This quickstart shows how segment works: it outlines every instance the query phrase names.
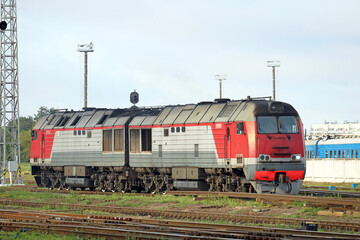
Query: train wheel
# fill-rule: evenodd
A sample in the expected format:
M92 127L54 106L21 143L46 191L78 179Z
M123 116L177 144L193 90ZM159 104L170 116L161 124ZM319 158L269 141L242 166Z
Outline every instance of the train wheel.
M152 176L146 175L146 173L143 177L143 183L145 191L149 193L154 191L156 189L154 181L154 177Z
M122 181L120 184L120 188L122 193L129 192L131 189L131 187L128 181Z
M169 175L166 175L164 179L164 181L166 186L166 190L164 191L169 191L173 190L174 186L173 181Z
M155 187L154 192L156 193L160 193L164 191L166 189L165 184L165 180L163 176L156 175L155 177L154 175L154 180L153 180Z
M50 187L50 179L48 178L49 174L50 173L45 172L41 172L40 179L41 177L41 187Z

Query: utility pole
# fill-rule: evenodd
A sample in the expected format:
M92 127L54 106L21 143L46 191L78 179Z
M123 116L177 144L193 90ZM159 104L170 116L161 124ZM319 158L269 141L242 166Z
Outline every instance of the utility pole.
M219 81L219 94L221 100L222 98L222 81L225 80L226 80L226 74L217 74L219 75L215 75L215 80Z
M24 184L21 178L20 142L19 111L19 95L18 72L18 58L17 35L17 27L16 4L16 0L1 0L1 6L0 33L1 37L0 52L0 78L1 82L0 87L0 126L1 130L0 137L0 147L1 177L0 185ZM10 180L8 184L6 174L9 173Z
M87 77L88 73L87 60L87 53L90 52L94 52L94 45L91 41L90 44L79 44L78 47L77 51L80 52L84 52L84 108L87 108L87 88L88 84Z
M275 95L275 69L276 67L280 67L280 61L267 61L267 65L268 67L272 67L273 81L273 98L274 102L276 100Z

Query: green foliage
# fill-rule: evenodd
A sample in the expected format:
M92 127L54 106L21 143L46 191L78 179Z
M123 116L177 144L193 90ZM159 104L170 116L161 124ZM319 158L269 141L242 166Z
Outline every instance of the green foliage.
M20 132L21 131L26 131L31 130L33 126L35 123L34 119L30 116L26 116L28 117L19 117Z
M46 115L47 115L51 114L55 112L55 109L54 108L50 108L50 109L44 106L41 106L38 110L36 114L34 116L35 123L36 122L42 117Z
M103 239L101 238L84 238L77 236L65 235L55 234L43 233L36 231L31 231L23 232L19 233L20 231L10 232L6 232L0 231L0 239L3 240L13 240L18 232L19 234L17 238L15 239L22 240L36 240L40 239L49 240L68 240L95 239Z
M30 158L30 154L31 136L31 130L26 130L28 131L21 131L20 134L20 149L21 161L24 162L29 162Z

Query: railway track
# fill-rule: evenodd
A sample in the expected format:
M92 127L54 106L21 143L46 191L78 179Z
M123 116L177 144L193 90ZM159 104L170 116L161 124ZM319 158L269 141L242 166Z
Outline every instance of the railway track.
M171 195L186 196L186 195L195 196L207 195L208 196L224 196L232 198L255 199L258 201L271 202L293 202L293 201L314 203L326 205L339 206L343 206L349 208L356 209L360 208L360 199L351 199L333 198L317 197L309 196L293 195L289 195L267 194L246 193L230 192L212 192L190 191L170 191L165 194Z
M355 191L349 191L355 188L336 188L342 190L350 190L348 191L341 191L327 190L327 187L319 186L315 186L313 187L306 187L301 189L299 194L306 196L322 196L340 198L360 198L360 194L359 189L355 189ZM31 186L27 185L28 186L15 186L10 188L23 189L29 190L33 192L51 192L49 191L60 193L67 194L65 193L70 193L70 190L63 189L61 190L55 189L39 188L35 186ZM90 195L93 194L110 195L114 193L114 192L91 191L74 191L77 193L82 194L86 194ZM226 192L220 192L224 194L224 195L229 194L232 196L236 196L236 194L243 194L235 192L232 193ZM131 193L137 195L147 195L151 196L153 194L143 193ZM207 193L211 194L211 192L203 192ZM262 195L261 193L257 195Z
M296 201L303 202L307 202L311 204L314 204L319 207L329 208L332 207L339 207L345 210L356 211L360 211L360 199L355 198L351 198L349 194L347 199L342 198L337 192L320 190L314 190L316 191L308 190L302 190L305 195L291 195L263 194L250 193L228 192L216 192L194 191L170 191L166 192L166 195L184 196L217 196L233 198L248 199L252 199L256 200L260 202L271 202L275 203L282 202L292 202ZM108 195L117 194L136 195L147 196L151 197L155 194L143 193L123 193L119 192L113 193L114 192L91 191L78 191L62 190L42 188L26 188L16 187L16 189L23 189L32 192L51 192L63 194L68 194L70 193L92 195ZM332 196L332 198L324 197L325 196ZM317 197L318 195L323 197Z
M303 195L308 196L306 195L319 196L333 197L340 198L360 198L360 194L359 192L343 191L338 191L322 189L310 189L304 188L300 190L300 194Z
M360 239L360 235L323 232L306 231L263 227L243 226L203 223L193 223L178 221L159 220L135 218L124 218L104 216L85 215L25 210L0 210L0 229L4 231L15 231L26 228L33 230L65 234L78 235L86 237L103 237L107 239L115 239L136 237L136 239L157 239L161 238L184 239L262 239L276 240L287 239Z
M105 212L117 214L137 215L144 216L159 217L169 219L181 219L202 220L215 221L219 220L223 221L246 224L269 224L293 226L295 228L299 228L303 222L310 222L306 219L280 218L276 217L254 216L230 214L225 214L206 212L194 212L170 210L159 210L144 208L132 208L128 207L106 206L86 205L74 204L69 204L46 202L38 202L22 201L10 199L0 199L0 204L4 206L40 207L48 207L54 209L58 208L69 209L74 209L80 211L88 210L91 211ZM360 223L356 222L343 222L337 221L315 220L310 220L320 228L328 230L360 232Z

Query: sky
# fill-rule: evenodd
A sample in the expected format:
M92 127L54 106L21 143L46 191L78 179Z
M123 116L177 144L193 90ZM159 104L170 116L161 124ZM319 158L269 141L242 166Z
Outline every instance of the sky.
M360 1L320 0L315 1L257 0L248 1L240 0L190 0L175 1L167 0L140 0L134 1L112 0L103 1L85 0L72 1L68 0L17 0L17 14L20 99L20 116L33 116L41 106L79 110L84 106L83 80L84 66L83 53L77 52L77 45L93 42L96 50L88 55L88 107L121 108L130 107L129 94L136 89L140 96L138 106L152 106L194 103L213 100L219 97L219 83L215 79L216 74L227 74L222 86L224 97L236 100L251 97L272 96L272 69L266 66L268 60L279 60L281 65L276 71L276 100L289 103L297 109L303 121L305 128L309 129L310 124L320 124L326 121L360 121L360 24Z

